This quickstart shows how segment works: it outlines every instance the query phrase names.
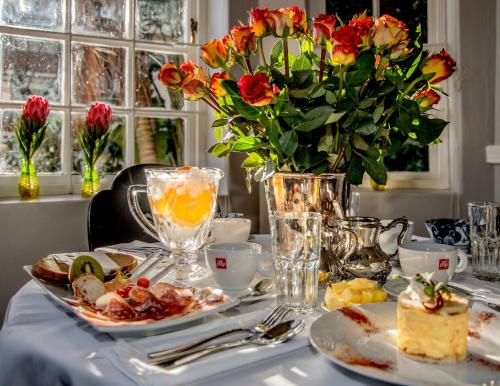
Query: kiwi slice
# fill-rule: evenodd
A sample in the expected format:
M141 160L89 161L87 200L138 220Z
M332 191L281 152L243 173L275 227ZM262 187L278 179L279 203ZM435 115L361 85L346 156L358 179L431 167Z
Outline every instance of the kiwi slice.
M92 256L83 255L76 258L73 262L70 268L69 273L69 279L71 283L81 275L85 273L91 273L95 275L100 281L104 281L104 273L102 268L98 261L93 258Z

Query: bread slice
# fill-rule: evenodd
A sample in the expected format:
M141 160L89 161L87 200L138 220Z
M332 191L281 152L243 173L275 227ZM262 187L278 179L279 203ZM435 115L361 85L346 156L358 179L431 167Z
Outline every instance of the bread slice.
M49 256L42 258L35 263L32 268L32 272L34 276L43 278L49 281L60 283L68 283L68 273L70 267L66 264L57 262L50 254ZM132 256L127 254L106 252L106 255L113 260L120 268L122 272L131 272L138 264L136 259ZM107 277L106 279L110 279L113 277Z

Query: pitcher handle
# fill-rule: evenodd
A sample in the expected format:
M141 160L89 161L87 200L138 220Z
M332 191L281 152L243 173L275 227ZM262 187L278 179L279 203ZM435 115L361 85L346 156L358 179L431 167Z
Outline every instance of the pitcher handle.
M399 217L401 218L397 218L392 221L386 226L382 226L381 231L381 233L393 228L399 224L403 225L402 226L402 229L398 236L397 241L398 247L402 242L408 230L409 224L408 219L405 217ZM396 256L398 252L397 248L394 253L388 255L390 259L394 259Z
M336 232L336 230L339 234L339 237L343 239L344 239L343 232L351 233L354 237L355 242L351 244L353 245L347 251L344 256L340 261L340 263L344 264L345 263L345 259L354 253L355 249L357 248L358 242L358 238L356 233L352 230L351 229L338 227L338 228L330 226L325 226L324 228L329 231Z
M144 231L155 239L159 240L158 236L153 223L149 220L145 216L139 205L138 198L138 193L147 193L147 189L146 185L129 185L127 192L127 199L130 211L132 215L139 225L142 227Z

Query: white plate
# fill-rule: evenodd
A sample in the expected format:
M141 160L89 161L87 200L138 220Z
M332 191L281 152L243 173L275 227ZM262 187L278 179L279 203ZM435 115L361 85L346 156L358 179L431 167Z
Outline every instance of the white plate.
M391 279L387 280L385 284L383 285L383 289L390 295L396 297L408 287L408 282L403 279L399 278L397 279ZM469 298L470 296L469 294L456 288L452 288L448 287L450 291L455 293L463 297Z
M69 310L79 317L87 322L98 331L121 336L149 335L153 335L182 328L185 324L197 321L210 315L218 313L234 307L240 303L239 299L225 295L224 302L214 305L206 305L201 310L197 310L191 313L169 317L157 321L137 322L129 322L113 323L112 325L100 324L98 320L86 317L82 308L74 304L76 300L73 295L69 285L57 284L38 278L32 275L32 265L22 267L32 278L56 303Z
M355 317L348 317L346 311L334 311L321 316L312 325L310 331L310 341L315 348L335 364L365 376L400 385L500 385L500 314L493 312L490 320L479 327L478 319L485 320L481 317L486 314L473 310L469 310L469 328L478 333L478 338L469 337L469 354L466 360L458 363L434 364L417 361L397 350L396 343L396 302L376 303L352 307L347 309L360 313L367 318L365 323L358 324Z

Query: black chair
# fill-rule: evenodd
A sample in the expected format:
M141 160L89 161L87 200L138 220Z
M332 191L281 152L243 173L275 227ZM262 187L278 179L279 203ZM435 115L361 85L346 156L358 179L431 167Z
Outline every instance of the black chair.
M146 184L145 169L152 168L165 167L158 164L138 164L123 170L116 175L112 183L111 190L104 190L97 193L91 200L89 206L87 220L88 244L91 251L99 247L138 240L146 242L156 242L157 240L153 238L143 230L133 217L129 209L127 199L127 190L130 185L141 184ZM150 210L146 195L140 197L139 203L141 208L147 214Z

